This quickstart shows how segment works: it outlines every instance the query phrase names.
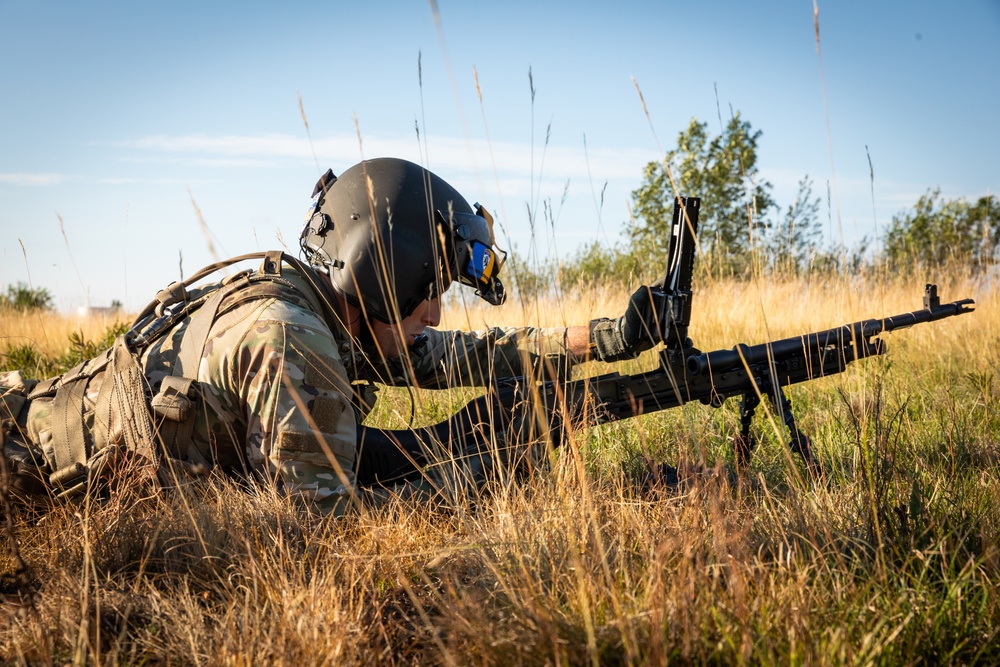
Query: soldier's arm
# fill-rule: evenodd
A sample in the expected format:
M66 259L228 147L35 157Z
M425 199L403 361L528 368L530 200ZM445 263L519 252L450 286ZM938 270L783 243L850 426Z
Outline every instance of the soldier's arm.
M342 514L352 503L357 430L354 414L349 403L350 389L335 343L328 330L313 314L291 305L278 301L269 306L247 332L233 358L233 382L243 403L247 420L247 450L251 460L258 459L274 474L286 493L326 513Z
M473 332L426 330L427 342L418 352L409 358L408 363L412 365L412 376L417 383L424 387L481 386L489 383L492 378L532 375L544 371L550 374L567 372L576 364L589 360L589 331L585 325L566 328L498 327Z

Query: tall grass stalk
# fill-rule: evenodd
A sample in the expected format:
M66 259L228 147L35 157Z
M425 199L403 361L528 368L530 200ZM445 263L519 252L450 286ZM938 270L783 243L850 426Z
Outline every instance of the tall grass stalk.
M889 335L889 356L857 363L847 373L791 389L800 427L812 437L826 475L821 482L801 482L800 463L787 454L787 434L758 419L760 446L746 476L705 475L679 491L639 486L644 460L698 461L732 467L730 438L738 426L737 406L692 406L573 433L557 456L523 480L435 506L400 500L335 521L309 516L269 489L243 487L215 477L146 498L140 492L87 506L59 506L42 515L22 510L17 526L35 611L16 605L12 560L2 559L0 653L5 662L27 664L101 663L240 664L649 664L682 663L831 664L993 664L1000 660L1000 408L996 345L1000 327L995 288L966 279L939 281L945 299L973 296L977 313ZM729 347L919 308L922 286L909 281L818 280L807 278L699 284L690 334L701 349ZM514 304L498 309L455 303L444 325L463 328L519 321L525 312L538 313L541 325L581 323L598 314L617 315L629 289L607 286L524 310ZM389 393L381 424L394 427L409 410L407 393ZM447 414L462 401L448 392L420 392L423 409ZM5 334L59 339L55 318L50 333L39 332L33 315L22 325L4 318ZM634 371L652 364L651 355L623 366Z

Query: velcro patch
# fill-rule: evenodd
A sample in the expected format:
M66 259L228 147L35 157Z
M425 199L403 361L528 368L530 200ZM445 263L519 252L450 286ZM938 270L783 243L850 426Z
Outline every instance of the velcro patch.
M293 452L331 454L340 459L354 461L356 444L352 442L347 442L342 439L324 437L323 433L313 432L281 431L278 436L277 443L277 449L283 452Z
M330 357L322 355L310 355L307 360L305 371L304 380L308 385L320 389L339 389L338 384L338 375L336 370L340 365L339 361Z
M313 406L310 413L318 430L323 432L330 433L336 432L343 412L345 408L343 400L336 398L331 398L323 396L319 396L315 398Z

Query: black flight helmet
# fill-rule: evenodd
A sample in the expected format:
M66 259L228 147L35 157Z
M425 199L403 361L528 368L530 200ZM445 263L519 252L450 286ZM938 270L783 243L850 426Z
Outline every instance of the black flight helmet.
M361 162L345 171L338 179L329 169L317 184L299 244L308 263L328 274L335 289L363 312L389 324L409 316L422 301L441 295L455 279L476 289L476 293L494 306L505 301L504 287L498 276L506 255L495 247L492 216L477 203L474 210L450 184L417 164L394 158L380 158Z

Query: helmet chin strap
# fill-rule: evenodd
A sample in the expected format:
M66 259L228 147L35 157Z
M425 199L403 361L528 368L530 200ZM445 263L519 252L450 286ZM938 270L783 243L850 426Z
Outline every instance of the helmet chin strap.
M337 303L337 309L340 313L342 325L353 335L350 331L358 322L362 320L363 314L361 310L355 307L341 294L340 294L327 275L328 281L333 290ZM358 327L359 331L367 327Z

